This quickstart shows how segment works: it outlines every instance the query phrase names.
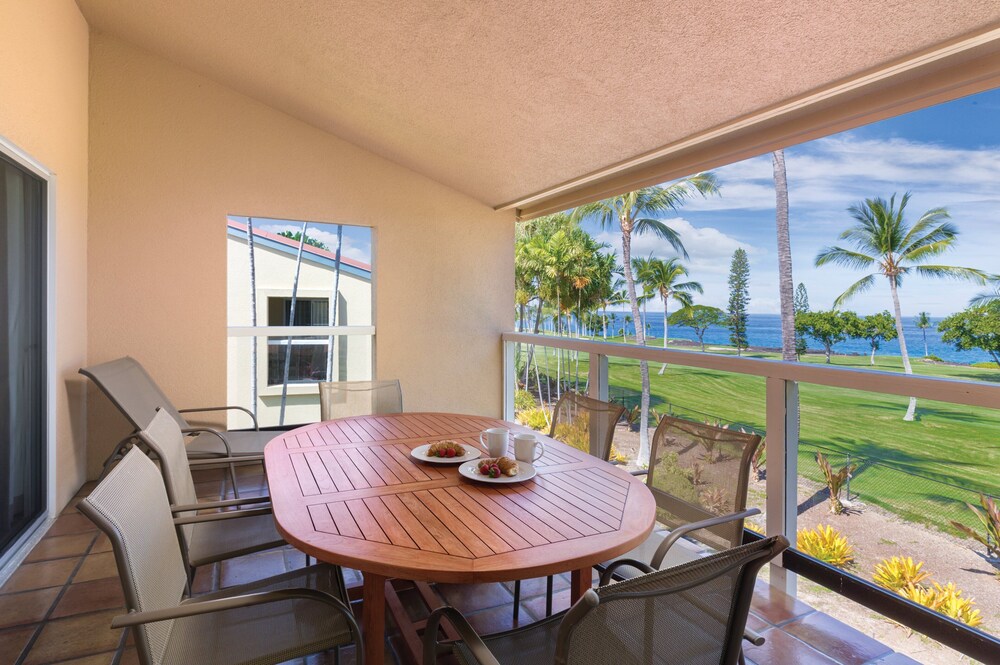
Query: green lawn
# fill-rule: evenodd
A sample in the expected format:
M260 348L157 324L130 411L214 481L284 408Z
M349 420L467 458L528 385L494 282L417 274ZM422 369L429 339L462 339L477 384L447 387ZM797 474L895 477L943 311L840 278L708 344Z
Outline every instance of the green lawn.
M852 481L852 491L860 494L863 501L879 504L908 519L947 528L949 519L969 520L961 501L976 499L968 490L1000 495L1000 410L920 400L917 422L903 422L907 398L807 384L800 385L801 436L800 474L817 481L820 477L811 453L817 447L843 454L830 456L832 464L842 464L848 454L863 460ZM651 403L657 412L715 419L765 430L764 378L672 365L660 376L660 364L651 364ZM629 404L637 403L640 388L639 361L609 358L610 389L613 397L627 396ZM1000 370L925 363L917 360L913 370L919 375L1000 383ZM870 369L868 357L835 356L832 365ZM875 370L902 372L901 358L877 355ZM551 349L539 358L544 376L546 355L551 375L555 377L555 351ZM580 358L581 389L588 373L585 353ZM822 355L807 355L804 362L824 363ZM777 358L777 354L753 353L744 357Z

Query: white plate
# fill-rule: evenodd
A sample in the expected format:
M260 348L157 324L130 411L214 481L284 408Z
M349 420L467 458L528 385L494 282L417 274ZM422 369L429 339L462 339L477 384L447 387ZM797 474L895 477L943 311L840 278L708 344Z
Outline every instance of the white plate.
M479 463L472 461L461 465L458 470L461 475L471 480L485 483L496 484L509 484L523 482L532 478L536 475L536 469L532 464L524 462L518 462L519 473L514 477L501 475L499 478L491 478L488 476L480 474L477 467Z
M477 459L482 456L482 452L477 448L467 444L460 443L465 451L464 455L460 457L456 456L451 458L433 457L426 454L429 449L431 444L425 444L412 449L410 455L415 459L429 463L446 464L452 464L465 462Z

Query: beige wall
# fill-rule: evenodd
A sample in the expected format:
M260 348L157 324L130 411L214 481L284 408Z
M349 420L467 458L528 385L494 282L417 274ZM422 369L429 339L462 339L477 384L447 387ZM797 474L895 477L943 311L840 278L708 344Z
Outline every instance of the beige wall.
M54 360L57 380L55 388L56 496L58 507L64 505L85 480L85 422L82 378L76 372L85 362L87 347L87 236L88 28L75 3L67 0L0 1L0 134L56 174L55 231L56 354Z
M501 361L499 333L510 325L513 294L513 215L498 212L450 189L116 39L95 33L91 37L89 287L89 362L96 363L127 353L139 359L180 407L224 402L226 395L226 214L370 225L375 228L377 375L401 378L407 409L437 409L496 415L501 413ZM89 409L89 467L92 474L125 426L96 395Z

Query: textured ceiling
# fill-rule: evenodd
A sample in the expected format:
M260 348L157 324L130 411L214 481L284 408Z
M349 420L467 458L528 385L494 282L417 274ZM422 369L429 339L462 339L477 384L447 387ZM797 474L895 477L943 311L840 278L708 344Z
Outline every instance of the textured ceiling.
M93 29L113 34L492 205L508 202L673 142L754 111L1000 21L1000 3L995 0L835 0L831 1L759 0L719 3L499 0L425 0L418 2L371 0L77 0Z

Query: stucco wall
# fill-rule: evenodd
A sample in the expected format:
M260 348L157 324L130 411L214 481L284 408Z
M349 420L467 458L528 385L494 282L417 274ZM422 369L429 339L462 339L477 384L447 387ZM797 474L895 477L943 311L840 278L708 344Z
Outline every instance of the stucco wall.
M55 301L56 313L55 357L48 360L55 365L56 500L59 508L69 501L84 480L86 458L83 381L76 371L84 364L87 350L87 236L88 28L75 3L64 0L34 0L30 2L0 2L0 134L56 174L55 230Z
M365 224L375 228L376 277L377 375L401 378L407 409L433 409L499 415L501 411L501 331L510 325L513 296L513 219L450 189L119 40L96 33L91 36L89 285L89 362L96 363L128 353L140 360L179 407L224 403L226 396L226 214ZM126 425L94 394L89 409L89 467L92 474Z

